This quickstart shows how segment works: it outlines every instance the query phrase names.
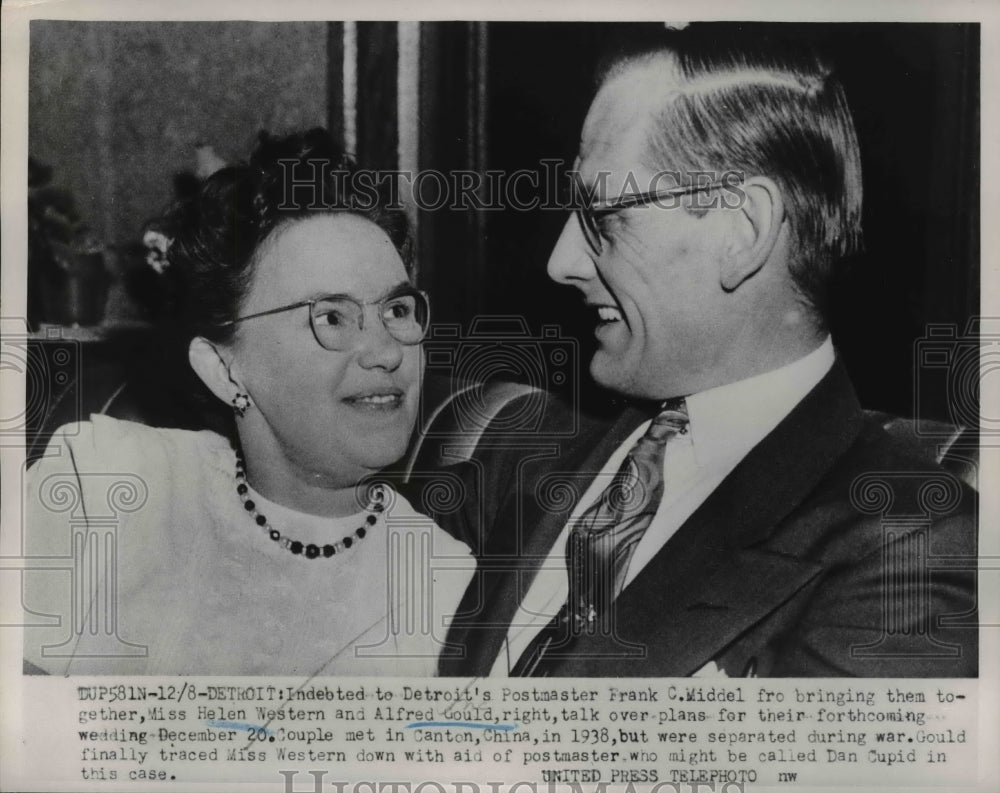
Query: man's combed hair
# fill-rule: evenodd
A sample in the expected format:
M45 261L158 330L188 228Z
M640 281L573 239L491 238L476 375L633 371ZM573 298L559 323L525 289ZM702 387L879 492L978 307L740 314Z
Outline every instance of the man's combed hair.
M680 89L666 97L650 142L651 166L692 174L736 172L771 177L782 190L791 231L793 279L804 299L823 318L831 270L837 261L861 250L862 179L858 141L844 91L829 65L810 47L754 26L720 27L707 24L669 33L658 43L611 56L598 71L599 86L634 66L665 59Z

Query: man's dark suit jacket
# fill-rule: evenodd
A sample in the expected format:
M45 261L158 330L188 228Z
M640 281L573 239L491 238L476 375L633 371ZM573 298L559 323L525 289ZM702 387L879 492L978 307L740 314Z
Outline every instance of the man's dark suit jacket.
M979 668L975 579L977 493L866 418L839 362L779 426L757 445L669 540L617 599L611 629L583 636L552 673L564 676L688 676L705 669L735 676L975 677ZM612 453L648 416L631 407L609 422L547 404L546 425L528 447L488 432L461 471L467 492L460 508L435 516L441 525L464 538L476 551L480 565L452 625L440 664L441 675L488 676L519 604L570 515L575 499L560 501L559 482L570 482L579 497Z

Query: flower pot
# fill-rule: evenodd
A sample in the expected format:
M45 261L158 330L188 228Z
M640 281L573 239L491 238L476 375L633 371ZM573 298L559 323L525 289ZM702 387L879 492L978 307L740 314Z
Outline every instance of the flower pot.
M110 279L104 264L103 252L85 252L75 251L65 246L53 246L56 266L51 269L42 287L42 304L45 320L64 325L95 325L100 323L104 316Z

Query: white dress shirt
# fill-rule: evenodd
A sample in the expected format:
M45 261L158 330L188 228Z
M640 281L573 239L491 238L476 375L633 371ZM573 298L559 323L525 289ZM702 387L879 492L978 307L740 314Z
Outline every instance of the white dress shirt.
M626 587L743 458L780 423L832 367L835 355L829 335L819 347L799 360L773 371L686 397L689 420L688 432L670 438L664 456L664 494L653 520L643 536L628 566ZM569 595L565 552L569 530L610 483L633 445L647 430L651 422L644 422L614 451L576 506L514 617L506 639L490 673L504 678L531 641L559 611Z

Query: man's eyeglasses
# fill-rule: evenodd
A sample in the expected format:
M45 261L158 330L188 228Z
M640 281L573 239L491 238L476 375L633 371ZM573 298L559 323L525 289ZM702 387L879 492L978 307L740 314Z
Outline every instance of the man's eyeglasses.
M602 236L599 226L600 219L611 214L627 209L644 206L670 198L693 194L736 185L740 182L734 173L723 179L694 185L679 186L656 191L621 196L615 200L606 202L588 203L586 199L587 192L578 177L574 179L572 193L575 205L573 210L579 222L582 233L593 253L599 256L603 250Z
M220 327L228 327L252 319L308 306L311 328L317 342L325 349L333 351L344 351L352 349L357 345L364 329L365 307L377 305L379 318L389 335L401 344L410 345L417 344L425 337L429 324L429 300L427 294L421 290L407 289L376 301L362 302L346 295L333 295L302 301L237 318L220 324Z

